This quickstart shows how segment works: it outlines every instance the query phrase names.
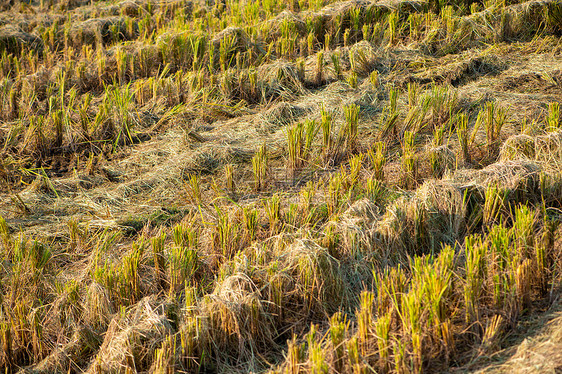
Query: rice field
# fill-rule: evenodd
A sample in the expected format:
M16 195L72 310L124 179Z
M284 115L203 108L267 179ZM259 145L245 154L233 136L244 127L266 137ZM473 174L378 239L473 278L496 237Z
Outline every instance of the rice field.
M558 0L344 0L130 0L120 1L51 0L9 1L0 3L0 371L7 373L354 373L544 373L562 369L562 317L562 237L562 3ZM530 351L545 359L535 362Z

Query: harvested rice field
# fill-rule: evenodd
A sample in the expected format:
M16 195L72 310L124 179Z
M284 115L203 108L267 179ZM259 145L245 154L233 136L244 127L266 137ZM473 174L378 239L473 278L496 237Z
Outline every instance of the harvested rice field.
M128 0L122 1L66 0L0 1L0 373L57 373L318 373L557 373L562 371L562 2L558 0Z

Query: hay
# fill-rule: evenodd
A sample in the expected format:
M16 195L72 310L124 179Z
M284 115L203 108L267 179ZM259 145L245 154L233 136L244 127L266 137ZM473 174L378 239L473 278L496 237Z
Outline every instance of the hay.
M135 1L128 0L124 0L126 1L123 1L118 4L119 10L120 13L127 16L132 17L137 17L141 12L141 4Z
M480 41L502 39L520 38L533 35L543 27L544 23L544 15L551 6L557 2L556 0L533 0L519 4L515 4L499 8L489 8L479 12L463 17L461 23L470 27L471 33L471 39L473 38Z
M23 195L47 195L50 197L56 197L58 194L57 190L54 185L50 178L45 175L37 175L31 184L23 191Z
M395 0L389 2L390 6L398 10L400 14L405 14L405 15L413 13L427 12L428 8L428 2L424 1L412 0Z
M437 82L443 84L450 84L454 86L459 86L469 81L475 80L485 76L496 75L506 69L506 65L498 58L494 56L474 56L461 61L456 61L435 67L431 69L424 69L410 78L422 84L426 84L432 82Z
M280 38L282 34L283 27L287 25L289 29L295 30L297 35L301 36L301 37L305 35L307 30L305 22L296 14L290 11L285 10L277 15L277 16L263 23L262 28L263 30L267 30L267 35L266 42L268 43L276 40Z
M329 5L323 8L313 16L324 24L328 32L335 33L341 26L341 29L352 27L351 20L351 12L357 9L359 10L360 17L364 17L367 10L371 4L369 1L363 0L351 0L343 2L337 2ZM376 5L377 9L379 8L384 9L383 13L391 11L391 8L385 5L381 6Z
M431 251L438 252L443 244L454 244L464 233L466 226L467 210L464 198L464 189L448 181L442 181L430 180L419 187L411 198L403 197L392 204L381 218L375 230L385 257L393 261L403 261L413 254L422 254Z
M510 16L507 20L508 28L506 37L512 37L516 36L529 35L541 29L544 24L544 17L551 5L558 2L554 0L540 0L536 1L527 1L523 3L507 7L507 12Z
M465 204L463 190L459 187L445 181L427 181L416 192L415 197L427 212L427 224L432 246L435 247L439 243L452 244L461 237L464 232L466 222L467 208Z
M19 371L20 374L29 373L40 374L67 373L71 371L80 373L87 362L85 362L86 357L85 353L89 354L100 345L99 336L88 329L83 327L78 327L74 332L68 342L59 346L55 347L49 355L36 365Z
M447 171L455 169L457 163L456 156L452 149L445 145L441 146L435 147L428 150L429 158L432 159L435 164L437 169L435 171L438 177L442 177L443 174Z
M476 371L476 373L483 374L504 374L513 373L528 374L557 373L562 365L562 318L559 303L551 307L556 311L554 313L550 312L540 316L532 321L533 330L520 344L507 350L510 355L505 362Z
M375 232L379 222L381 212L374 202L368 199L363 199L356 202L343 213L340 220L336 223L336 229L342 239L340 257L362 258L366 261L357 264L356 270L363 274L367 273L370 269L359 269L368 262L376 262L379 253L375 250L378 245L377 239Z
M411 13L422 12L427 11L428 3L424 1L412 0L397 0L379 1L375 3L364 0L348 0L350 1L338 2L326 6L319 11L308 15L307 18L314 24L321 25L325 27L327 31L334 33L339 28L343 29L353 27L351 20L351 12L359 9L359 17L364 19L367 15L367 11L371 14L373 23L382 20L386 15L395 10L402 16L406 16Z
M262 65L258 67L258 75L264 84L265 94L266 97L280 97L284 99L294 99L295 94L303 95L307 92L301 81L296 63L290 63L282 61L278 61L274 63Z
M380 210L371 200L367 199L363 199L358 201L357 201L343 213L341 221L346 223L350 226L365 226L373 223L377 219L380 214Z
M351 47L349 52L349 56L353 56L352 70L356 73L361 76L365 76L370 74L376 64L377 58L377 52L373 45L364 40L355 44Z
M544 163L546 168L560 170L562 167L562 131L558 131L542 136L535 137L535 160Z
M405 197L401 197L388 207L376 226L375 233L377 238L381 243L381 256L388 259L391 258L395 259L403 256L404 243L404 239L410 236L406 229L406 219L407 217L406 212L411 201Z
M477 171L462 169L456 170L454 174L448 178L450 182L458 185L473 186L484 188L492 184L497 185L509 190L533 193L537 191L540 173L541 169L539 165L531 161L520 160L518 161L505 161L496 163Z
M287 102L280 102L269 109L259 114L261 127L272 133L276 131L279 127L291 125L301 119L308 111L303 108Z
M379 108L379 97L380 93L376 90L368 80L364 80L363 84L360 86L359 91L360 92L357 98L352 102L357 105L358 105L365 114L367 116L369 112L374 114L378 112Z
M155 295L141 299L125 316L117 316L113 318L105 334L104 341L87 373L95 373L101 370L105 372L118 372L128 367L137 371L146 370L153 358L154 353L166 336L172 333L172 328L167 318L164 314Z
M242 361L254 359L253 352L263 350L265 347L275 345L273 338L276 334L276 328L272 316L263 302L260 291L254 282L245 273L237 273L226 278L222 282L218 283L213 293L204 298L198 307L201 316L202 330L199 339L200 345L212 344L220 349L216 351L220 356L215 358L220 362L230 356Z
M71 40L75 48L79 48L84 44L88 44L93 46L97 43L108 43L112 36L112 29L116 29L116 37L120 40L125 39L126 31L126 24L123 18L117 17L108 17L104 18L92 18L71 26L70 32Z
M229 45L233 49L228 52L230 53L243 52L249 49L251 45L250 41L244 29L237 27L227 27L213 37L212 42L216 51L220 51L219 50L221 43L225 43Z
M281 268L285 268L293 278L295 287L299 289L298 294L304 296L306 300L310 303L308 307L311 312L323 314L327 313L331 314L336 312L341 304L349 298L349 291L344 282L340 266L337 260L329 254L328 250L312 240L306 239L297 239L287 248L286 248L279 258Z
M500 160L504 161L517 160L533 160L540 164L542 169L552 171L560 171L562 167L562 131L559 131L540 136L533 137L526 135L518 135L508 138L502 147L500 153Z
M528 135L523 134L510 137L505 141L500 150L500 155L499 157L501 161L520 160L533 160L535 157L535 139Z
M330 18L335 21L335 18L340 17L349 21L350 15L351 10L356 9L360 9L361 11L365 11L371 3L365 0L350 0L342 2L337 2L326 6L321 9L317 14L321 15L325 18Z
M508 199L513 202L523 202L534 201L538 198L540 174L540 167L535 163L523 161L511 161L493 164L479 171L462 169L448 175L442 180L425 182L411 198L404 197L393 203L381 218L375 230L375 238L382 244L383 256L400 261L414 254L420 254L429 249L439 250L442 244L454 244L464 233L472 212L467 204L481 205L484 201L484 192L489 185L497 185L509 192Z
M199 150L188 155L182 160L180 165L182 178L187 179L190 174L212 174L222 166L235 160L237 156L244 157L244 152L239 152L229 147L229 151L223 148L211 147L205 147L205 149Z
M114 311L113 305L111 304L108 293L102 286L92 281L86 292L84 303L84 311L83 320L89 325L102 330L106 328ZM91 226L95 228L95 224Z
M8 54L19 55L24 48L32 49L40 54L43 50L43 41L38 37L29 33L24 32L20 28L13 25L5 25L0 28L0 51L5 50Z

